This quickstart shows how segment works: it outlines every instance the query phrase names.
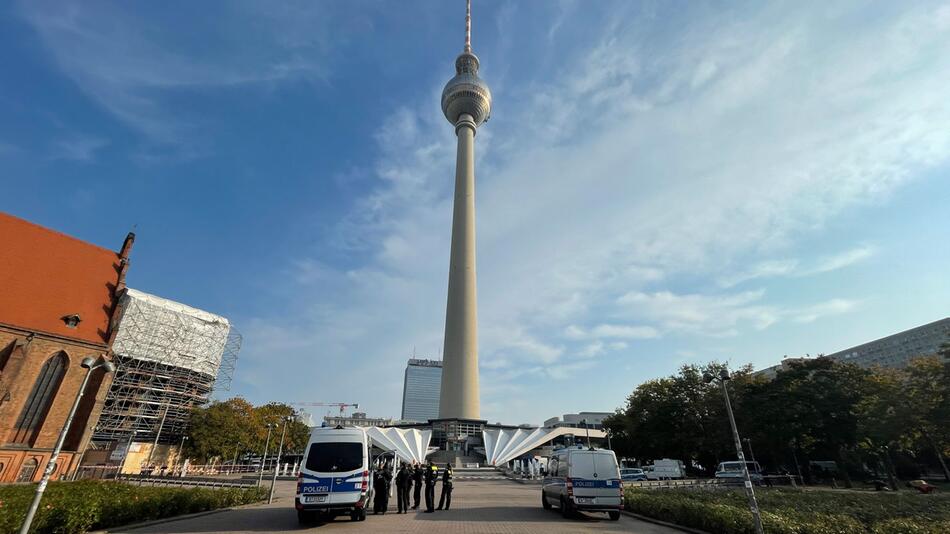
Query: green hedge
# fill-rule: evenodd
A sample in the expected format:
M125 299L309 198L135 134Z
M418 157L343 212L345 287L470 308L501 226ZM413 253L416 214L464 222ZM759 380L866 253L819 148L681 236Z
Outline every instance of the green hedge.
M950 534L950 495L922 495L909 492L866 493L847 491L822 491L759 490L757 494L765 532L771 534ZM629 488L626 493L626 508L635 513L702 530L715 534L753 534L754 530L745 495L742 491L706 491L648 490Z
M42 533L68 534L191 513L206 511L260 501L266 496L262 488L238 489L223 489L152 487L136 486L119 482L91 481L54 482L48 486L33 523L31 532ZM35 492L35 485L13 485L0 487L0 534L17 533Z

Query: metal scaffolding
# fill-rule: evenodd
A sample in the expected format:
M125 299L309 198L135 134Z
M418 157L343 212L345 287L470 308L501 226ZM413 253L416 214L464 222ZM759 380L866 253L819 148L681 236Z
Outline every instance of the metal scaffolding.
M93 437L97 441L124 441L134 434L135 441L153 441L161 426L160 443L174 443L186 433L191 408L206 403L213 389L229 389L242 338L226 318L129 288L120 299L121 315L113 348L117 368Z

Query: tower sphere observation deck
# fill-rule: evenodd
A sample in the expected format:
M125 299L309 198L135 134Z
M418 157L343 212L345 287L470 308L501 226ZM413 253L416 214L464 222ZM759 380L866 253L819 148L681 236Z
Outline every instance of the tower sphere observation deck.
M466 31L463 52L455 60L456 75L449 80L442 92L441 105L443 113L450 123L457 126L464 115L469 115L476 128L490 117L492 100L490 91L487 84L478 77L479 59L472 53L471 42L471 1L467 0L466 5Z
M449 122L455 125L464 114L471 116L476 127L480 125L490 117L492 100L489 86L478 76L479 60L471 51L465 51L457 57L455 64L457 74L446 85L443 91L441 101L442 111Z

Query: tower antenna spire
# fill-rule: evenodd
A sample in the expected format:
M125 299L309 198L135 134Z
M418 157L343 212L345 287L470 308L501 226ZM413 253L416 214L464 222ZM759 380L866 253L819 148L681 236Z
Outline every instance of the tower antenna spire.
M466 0L466 29L464 51L466 53L471 53L471 0Z

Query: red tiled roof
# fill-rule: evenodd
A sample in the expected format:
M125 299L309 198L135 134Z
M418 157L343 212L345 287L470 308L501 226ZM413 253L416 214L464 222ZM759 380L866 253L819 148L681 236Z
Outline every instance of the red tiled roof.
M114 291L119 280L119 257L117 253L0 212L0 323L100 344L107 343L110 318ZM75 329L67 327L62 317L74 314L80 315L81 321Z

